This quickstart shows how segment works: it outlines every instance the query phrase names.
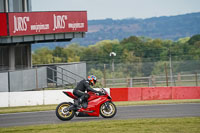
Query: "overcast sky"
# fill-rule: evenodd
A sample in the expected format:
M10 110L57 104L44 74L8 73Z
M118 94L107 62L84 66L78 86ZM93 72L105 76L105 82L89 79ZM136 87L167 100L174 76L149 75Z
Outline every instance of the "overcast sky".
M114 19L135 18L146 18L162 16L168 16L196 12L200 12L200 0L32 0L32 10L35 11L67 11L86 10L88 15L88 20L101 19L111 18Z

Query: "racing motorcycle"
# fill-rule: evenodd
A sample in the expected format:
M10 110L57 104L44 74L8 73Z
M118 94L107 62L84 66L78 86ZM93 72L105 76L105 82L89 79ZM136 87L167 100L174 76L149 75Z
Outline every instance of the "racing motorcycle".
M117 109L115 105L112 101L112 99L109 95L107 91L105 89L101 88L102 95L99 95L95 93L90 91L88 92L89 96L88 100L83 102L80 106L78 106L75 104L73 104L79 99L75 96L74 96L72 92L64 91L62 92L74 100L74 103L73 103L69 102L64 102L59 104L56 109L56 115L59 119L64 121L71 120L74 116L79 117L99 117L100 115L105 118L110 118L114 117L117 111Z

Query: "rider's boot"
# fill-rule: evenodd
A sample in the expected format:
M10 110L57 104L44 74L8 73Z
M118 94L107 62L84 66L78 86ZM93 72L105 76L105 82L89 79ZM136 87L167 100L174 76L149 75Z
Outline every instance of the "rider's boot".
M74 104L78 109L83 107L80 105L82 104L82 100L83 99L79 98L78 99L74 101Z
M75 101L74 103L77 108L82 108L83 106L82 107L83 101L88 100L86 99L90 96L86 94L85 94L83 95L76 100L75 99L76 103ZM86 106L83 107L87 108L87 104Z
M74 105L77 106L79 105L77 98L75 101L74 99Z

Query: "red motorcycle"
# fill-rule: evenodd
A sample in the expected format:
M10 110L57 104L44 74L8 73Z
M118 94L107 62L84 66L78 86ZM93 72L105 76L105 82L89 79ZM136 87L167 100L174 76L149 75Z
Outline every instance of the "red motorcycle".
M103 95L97 95L96 93L92 92L88 92L88 93L90 96L87 101L83 102L81 105L81 107L77 107L74 103L68 102L64 102L59 104L56 109L56 115L59 119L64 121L71 120L74 116L75 115L77 117L99 117L99 115L100 115L105 118L110 118L114 117L117 111L117 109L115 105L112 101L112 98L111 98L106 90L102 88L101 90L103 93ZM64 91L62 92L71 98L74 99L74 102L77 102L77 97L72 94L73 93L66 91Z

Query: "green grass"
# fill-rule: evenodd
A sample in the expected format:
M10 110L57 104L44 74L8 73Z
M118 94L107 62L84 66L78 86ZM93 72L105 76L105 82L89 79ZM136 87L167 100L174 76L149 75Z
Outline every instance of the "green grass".
M144 101L135 101L119 102L113 102L118 106L129 106L140 105L144 105L161 104L170 104L187 103L200 103L200 99L190 99L188 100L160 100ZM51 110L55 110L57 105L40 105L38 106L29 106L13 107L1 107L0 110L0 114L6 113L10 113L25 112L43 111Z
M100 121L78 122L74 122L70 123L70 122L59 124L38 125L30 126L11 127L5 128L0 128L0 132L5 133L25 133L29 132L34 133L58 133L62 132L63 133L199 133L200 131L200 117L191 117L189 118L158 118L140 119L118 120L106 120Z
M36 106L27 106L13 107L1 107L0 110L0 114L6 113L10 113L25 112L31 112L40 111L55 110L55 109L57 105L40 105Z

